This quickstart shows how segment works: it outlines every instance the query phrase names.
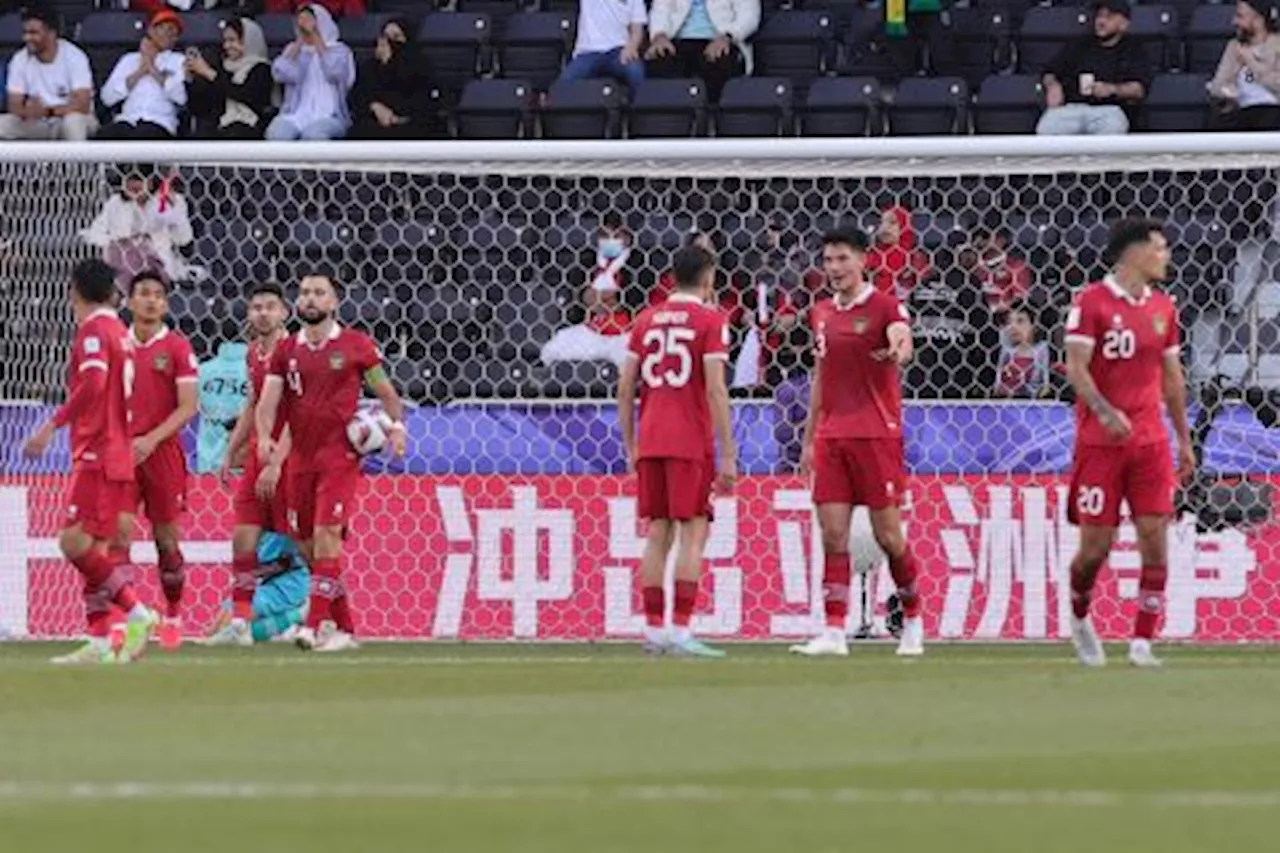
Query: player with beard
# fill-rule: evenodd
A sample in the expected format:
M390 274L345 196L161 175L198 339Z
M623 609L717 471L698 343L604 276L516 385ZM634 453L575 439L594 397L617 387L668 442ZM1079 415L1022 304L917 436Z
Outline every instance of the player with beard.
M338 285L330 276L318 274L302 278L296 311L304 327L295 335L288 336L275 346L255 411L259 463L265 467L277 462L276 424L282 402L291 435L289 505L295 536L312 570L312 586L306 626L297 634L300 648L332 653L356 648L353 615L342 579L341 558L343 534L361 474L360 460L347 439L347 426L355 415L364 383L368 384L393 422L389 437L394 453L402 457L407 447L403 405L382 364L379 347L363 333L342 327L335 320L339 299Z
M291 443L284 419L277 419L273 436L275 445L267 464L260 463L255 420L255 407L261 396L273 354L287 333L285 324L289 314L283 291L278 283L266 282L254 285L249 296L248 319L252 337L246 356L250 387L245 406L230 436L221 475L227 483L232 465L243 453L244 471L235 492L233 507L235 521L232 544L233 582L231 618L208 639L210 645L253 645L254 602L259 568L258 547L263 531L288 535L288 459Z

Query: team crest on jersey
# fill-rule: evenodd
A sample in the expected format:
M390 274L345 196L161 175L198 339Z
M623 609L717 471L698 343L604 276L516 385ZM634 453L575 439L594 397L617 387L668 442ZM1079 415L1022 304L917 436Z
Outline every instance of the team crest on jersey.
M852 328L854 333L860 335L864 334L867 330L870 323L867 318L858 316L853 318Z
M1112 323L1113 327L1119 328L1123 326L1123 318L1118 314L1113 315Z
M345 363L344 355L340 352L335 352L330 355L329 359L329 363L332 370L341 370Z
M159 354L154 357L153 362L153 367L156 371L161 372L167 371L169 364L169 357L164 354Z
M1158 315L1153 318L1153 327L1157 335L1164 335L1167 330L1167 323L1166 318L1162 315Z

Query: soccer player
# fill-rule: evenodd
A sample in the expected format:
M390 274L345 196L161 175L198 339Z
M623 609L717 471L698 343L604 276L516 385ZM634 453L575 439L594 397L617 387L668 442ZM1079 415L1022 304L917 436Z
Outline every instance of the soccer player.
M293 639L305 620L310 586L310 572L295 544L286 535L264 530L258 540L256 555L260 580L253 595L250 619L250 641L241 645L264 642L275 639ZM226 600L210 631L207 645L225 645L229 626L234 617L234 602Z
M333 653L356 648L353 616L340 572L343 532L360 478L360 460L347 439L347 426L355 414L363 385L367 382L393 421L388 440L397 456L404 456L406 442L402 402L382 366L380 350L367 335L338 325L335 316L339 301L338 284L326 274L303 277L296 310L304 328L296 335L285 338L275 347L255 412L259 463L265 467L276 461L275 425L283 400L291 436L289 504L297 541L313 572L307 624L297 635L300 648Z
M288 479L287 464L290 442L284 419L278 419L273 436L275 444L271 457L265 465L260 463L254 423L256 403L261 397L272 356L285 335L288 312L282 288L274 282L256 284L249 295L248 319L254 340L250 343L246 358L251 383L246 404L231 434L221 474L225 482L234 463L247 443L243 475L236 490L234 502L232 614L230 621L210 638L210 644L252 645L253 641L254 600L259 562L257 551L263 531L288 534Z
M641 564L646 652L720 658L725 654L694 639L689 626L696 603L702 561L712 515L711 496L714 483L724 492L731 490L736 476L736 447L732 435L727 386L728 332L725 315L710 305L715 276L715 257L701 247L690 246L677 253L673 262L677 291L664 302L643 311L631 332L628 355L621 373L618 395L620 420L630 470L639 475L639 515L649 521L647 542ZM665 630L664 574L667 557L679 534L679 546L676 560L672 628L669 636ZM639 440L637 444L635 422L637 386L640 394Z
M897 655L918 657L924 650L920 598L916 589L917 563L903 536L899 504L904 484L904 463L900 367L910 361L913 351L908 314L895 297L877 289L863 275L869 239L861 231L841 230L823 235L823 268L835 296L814 306L810 319L816 346L810 406L804 434L801 462L801 473L813 472L813 492L824 551L823 591L826 628L817 637L790 650L808 656L847 655L846 626L851 586L850 529L854 507L867 506L875 539L887 558L905 616Z
M1128 659L1136 666L1160 666L1152 648L1167 580L1167 527L1172 512L1175 481L1168 434L1162 420L1162 400L1168 411L1178 443L1178 477L1185 483L1192 475L1195 465L1187 419L1185 378L1180 360L1180 337L1177 308L1171 297L1151 288L1167 277L1170 250L1160 222L1131 218L1112 224L1106 253L1113 273L1080 291L1067 317L1067 375L1077 395L1077 431L1067 517L1080 528L1080 549L1071 566L1072 607L1071 636L1079 661L1088 667L1104 666L1106 654L1089 617L1091 596L1100 567L1110 552L1120 520L1121 503L1127 500L1137 533L1140 556L1139 604Z
M127 562L135 512L141 504L151 525L158 556L159 579L167 607L157 635L162 649L175 650L182 644L181 608L185 581L184 559L180 547L180 519L185 510L187 487L186 457L178 434L198 412L197 377L199 364L187 339L166 325L168 306L166 279L156 271L141 271L129 281L128 306L134 320L129 332L135 370L133 390L129 403L132 450L136 471L121 531L113 543L112 553L117 563Z
M113 562L106 549L121 528L134 474L130 442L127 407L135 373L127 331L115 313L115 270L100 260L86 260L74 267L70 299L77 325L69 367L68 401L24 445L24 455L34 459L44 452L57 429L70 425L73 465L66 516L59 540L60 550L84 577L84 593L89 641L72 653L52 659L55 664L128 663L141 654L159 617L139 601L126 568ZM110 619L113 604L129 615L123 637L112 638Z

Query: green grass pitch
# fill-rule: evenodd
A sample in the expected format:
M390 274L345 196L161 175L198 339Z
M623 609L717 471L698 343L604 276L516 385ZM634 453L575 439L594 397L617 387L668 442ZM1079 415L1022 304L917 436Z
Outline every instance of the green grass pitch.
M59 647L37 644L0 644L0 852L91 851L95 853L497 851L568 853L687 851L958 851L1028 853L1280 850L1280 650L1166 648L1168 667L1159 672L1128 669L1117 647L1106 671L1083 671L1071 663L1067 646L933 646L923 661L898 661L886 645L858 646L847 660L794 660L778 646L733 647L726 662L644 659L633 646L371 645L346 658L307 657L288 647L155 653L133 667L68 671L45 664Z

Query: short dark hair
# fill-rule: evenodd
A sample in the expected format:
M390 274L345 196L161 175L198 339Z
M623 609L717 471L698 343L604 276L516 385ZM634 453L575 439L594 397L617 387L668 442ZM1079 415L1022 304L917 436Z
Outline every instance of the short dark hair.
M613 211L606 212L601 220L601 228L620 229L624 228L624 220L620 213Z
M691 289L698 286L702 277L707 270L715 266L716 260L711 253L700 247L691 245L678 250L675 255L672 264L677 286L682 289Z
M167 295L169 291L169 283L164 274L154 269L145 269L132 276L128 284L127 292L129 296L133 295L137 285L145 281L153 281L160 284Z
M1012 304L1009 308L1006 315L1006 321L1015 314L1021 314L1026 316L1033 327L1037 325L1037 316L1035 310L1031 304L1025 301L1020 301Z
M61 32L60 15L54 10L41 5L31 5L21 9L21 19L23 23L34 20L40 22L47 28L55 32Z
M1109 229L1107 244L1103 259L1108 266L1116 265L1125 251L1131 246L1149 242L1153 234L1164 234L1164 224L1156 219L1132 217L1113 222Z
M278 283L274 281L264 281L258 282L251 286L248 293L248 297L251 301L255 297L264 295L275 296L283 302L285 301L285 296L283 287Z
M115 284L116 270L104 261L96 258L80 261L73 269L71 276L73 289L85 302L97 305L107 305L112 303L117 293Z
M300 282L306 278L316 277L326 279L330 284L336 296L341 299L343 293L341 283L335 274L329 270L325 269L312 269L303 271L299 276L298 281Z
M839 228L824 233L821 242L824 247L834 245L845 245L859 252L866 252L870 244L867 234L859 229L853 228Z
M220 25L222 29L232 31L239 39L243 40L245 29L243 22L237 15L223 20Z

